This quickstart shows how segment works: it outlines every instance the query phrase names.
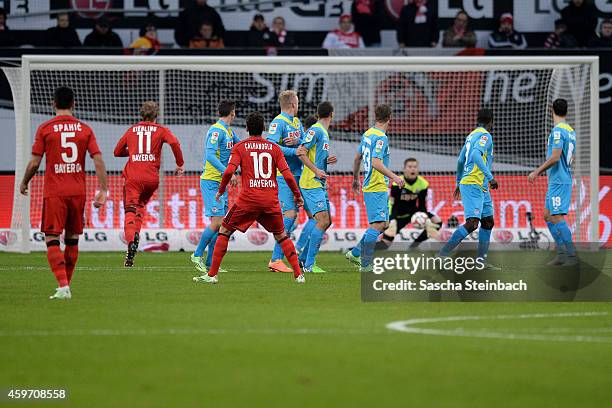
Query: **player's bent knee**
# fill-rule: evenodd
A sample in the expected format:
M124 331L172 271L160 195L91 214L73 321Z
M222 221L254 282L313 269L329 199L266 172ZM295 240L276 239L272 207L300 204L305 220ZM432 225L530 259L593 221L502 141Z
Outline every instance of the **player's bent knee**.
M479 224L479 219L477 218L469 218L465 221L464 228L468 231L466 232L471 233L477 229Z
M51 239L46 241L46 245L48 248L54 246L59 246L60 244L60 243L59 239Z
M77 246L79 241L78 238L65 238L65 245L68 246Z
M274 237L277 242L280 243L285 240L289 237L285 231L282 232L278 234L274 234Z
M481 226L483 229L492 230L495 224L494 221L494 217L490 216L491 217L484 217L481 221Z
M222 235L229 237L233 234L234 231L230 229L229 229L222 225L222 227L221 225L218 232L221 236Z

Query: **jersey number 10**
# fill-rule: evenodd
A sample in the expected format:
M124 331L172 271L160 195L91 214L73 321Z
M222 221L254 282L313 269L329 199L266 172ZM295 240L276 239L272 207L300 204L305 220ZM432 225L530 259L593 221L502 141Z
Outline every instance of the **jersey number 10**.
M250 155L253 159L254 175L256 179L262 179L260 178L268 179L272 176L272 158L270 153L264 152L251 152Z

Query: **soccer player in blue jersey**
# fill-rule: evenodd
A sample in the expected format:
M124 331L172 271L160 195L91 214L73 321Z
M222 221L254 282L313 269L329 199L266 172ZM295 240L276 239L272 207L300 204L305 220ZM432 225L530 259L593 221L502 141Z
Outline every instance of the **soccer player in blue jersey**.
M304 130L300 121L297 117L299 102L296 92L292 90L287 90L280 93L279 98L281 113L274 118L270 125L267 140L275 143L279 145L286 159L288 165L294 177L298 183L302 172L302 163L296 153L298 145L302 142L304 134ZM284 225L287 232L291 232L293 228L298 212L298 208L295 203L293 194L281 175L277 173L278 191L278 196L283 214ZM271 259L268 265L269 269L275 272L294 272L282 260L284 256L282 249L279 244L275 244Z
M533 184L538 176L546 171L548 178L548 187L545 204L544 217L550 232L557 245L557 256L548 264L556 266L562 265L567 266L575 265L577 261L575 249L572 239L572 233L563 217L568 213L571 199L572 183L572 163L576 145L576 135L574 130L566 121L568 106L566 99L556 99L552 106L552 111L554 127L549 135L547 145L547 159L542 165L529 174L528 179Z
M363 195L367 213L369 227L365 232L358 245L345 254L346 258L353 263L359 265L361 273L372 271L372 262L376 243L379 236L389 225L389 203L388 192L389 180L391 180L401 188L404 184L404 180L388 169L390 153L388 139L386 133L391 117L391 108L387 105L378 105L375 109L375 125L362 135L361 142L354 160L353 177L353 189L357 194L359 190L359 182L361 163L366 174L362 186Z
M304 139L297 152L298 156L304 165L299 184L306 210L311 214L316 223L306 240L307 244L300 254L300 261L302 265L303 272L326 273L323 269L317 266L315 262L324 234L331 224L331 219L329 211L329 200L326 188L327 167L330 148L330 140L328 130L333 117L333 105L329 102L323 102L318 105L317 110L318 121L309 128Z
M449 240L440 251L440 256L447 256L466 237L480 226L479 232L478 257L482 259L489 269L497 269L486 262L492 228L494 227L494 211L489 189L498 189L498 184L491 172L493 160L493 140L490 132L493 124L493 112L488 109L481 109L478 113L477 119L478 127L471 132L467 137L458 158L457 169L457 183L454 195L456 199L461 198L464 209L465 223L457 228Z
M230 126L235 117L235 102L224 100L218 104L219 120L210 127L206 136L203 172L200 178L200 184L205 210L205 215L210 217L210 223L201 235L199 243L195 251L191 256L191 260L198 271L204 276L211 264L214 247L222 221L228 209L227 191L218 201L215 197L223 174L229 162L230 154L234 144L240 141ZM233 187L237 185L237 179L234 174L230 183ZM203 254L206 247L208 247L206 262L203 261Z

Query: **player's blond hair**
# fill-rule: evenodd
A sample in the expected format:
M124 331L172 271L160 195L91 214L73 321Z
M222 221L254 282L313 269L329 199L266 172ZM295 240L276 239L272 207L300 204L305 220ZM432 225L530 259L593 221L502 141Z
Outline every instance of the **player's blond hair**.
M293 90L284 90L286 91L282 91L279 95L279 102L281 109L284 109L290 107L290 105L293 101L293 100L298 98L297 93Z
M152 122L158 117L159 111L159 106L157 102L153 101L145 101L142 105L140 109L140 113L141 117L144 121L148 121Z

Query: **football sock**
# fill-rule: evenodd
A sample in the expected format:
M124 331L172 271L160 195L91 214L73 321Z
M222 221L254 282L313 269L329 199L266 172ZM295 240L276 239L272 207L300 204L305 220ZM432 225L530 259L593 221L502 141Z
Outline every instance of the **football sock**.
M198 257L202 257L205 249L216 232L211 229L210 227L206 227L206 228L202 233L200 237L200 239L195 251L194 250L194 255Z
M462 240L466 238L468 234L468 232L465 227L462 225L456 229L447 243L441 249L439 254L442 256L448 256L451 251L460 244Z
M315 259L319 251L320 247L325 231L321 230L315 226L312 231L310 237L307 256L305 264L306 267L309 268L313 266L315 262Z
M135 228L136 232L140 233L141 230L144 217L144 208L140 208L136 215L135 220Z
M360 257L361 255L361 247L364 240L366 234L364 232L364 234L359 242L351 251L352 255L356 257Z
M299 254L298 258L300 259L298 260L305 263L307 258L311 242L310 237L309 238L307 241L305 246Z
M294 272L294 277L298 277L301 273L297 253L293 243L289 237L287 236L278 243L282 250L285 256L289 262Z
M303 252L306 247L309 238L312 231L316 224L316 220L309 218L302 230L299 238L295 246L297 250Z
M476 257L486 259L488 254L489 247L491 234L492 230L490 229L486 229L481 226L479 230L478 237L479 240L478 245L478 253Z
M277 242L274 247L272 255L272 262L283 259L283 251L281 247ZM283 216L284 226L285 226L285 230L287 233L289 235L295 221L295 218L290 218Z
M59 287L63 287L69 285L66 273L64 256L60 250L60 246L59 240L54 240L47 242L47 259L52 271L54 274L59 285Z
M212 262L211 266L208 272L208 276L212 277L217 275L221 262L227 251L228 244L229 240L228 236L223 234L219 234L217 238L213 253Z
M375 247L378 237L381 233L381 232L372 228L368 228L365 232L361 244L361 263L362 267L368 266L372 261L374 255Z
M561 254L565 253L565 245L559 234L557 230L557 226L553 223L549 221L546 222L546 223L551 234L556 244L558 253Z
M137 230L136 220L137 216L136 212L131 210L125 212L124 231L125 238L128 243L133 242L135 233Z
M424 241L428 239L428 234L426 229L424 229L421 233L414 241L414 242L419 243Z
M567 252L568 256L575 256L575 248L572 239L572 234L565 220L563 220L556 224L556 228L558 235L563 243Z
M73 275L74 270L77 262L78 256L78 239L66 239L65 242L66 246L65 247L64 256L66 275L67 280L69 284Z
M211 239L210 239L209 243L207 247L207 258L205 263L206 267L210 267L212 263L212 259L216 242L218 237L218 232L215 232Z

